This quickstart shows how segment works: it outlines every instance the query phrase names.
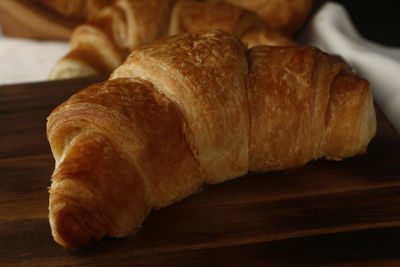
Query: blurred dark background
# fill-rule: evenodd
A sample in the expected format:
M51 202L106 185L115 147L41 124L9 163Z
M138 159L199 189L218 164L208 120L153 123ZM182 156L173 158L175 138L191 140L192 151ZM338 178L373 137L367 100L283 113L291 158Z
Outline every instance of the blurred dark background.
M377 0L373 1L369 0L365 1L361 0L332 0L330 1L338 2L345 6L351 17L353 23L362 36L369 40L390 46L400 47L400 9L399 7L400 1L388 1L384 0L378 1Z

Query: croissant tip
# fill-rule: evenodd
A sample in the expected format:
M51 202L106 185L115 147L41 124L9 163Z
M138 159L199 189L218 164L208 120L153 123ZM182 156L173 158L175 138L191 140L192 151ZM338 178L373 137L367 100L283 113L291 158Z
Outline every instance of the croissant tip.
M53 237L56 242L65 248L72 249L78 248L83 246L89 243L91 238L87 234L82 228L81 223L77 221L71 213L62 210L52 218L50 218L54 220L51 220L52 232Z
M82 209L77 209L77 207L71 207L67 205L63 205L61 208L56 211L50 211L50 223L54 240L59 244L65 248L70 249L76 249L85 246L91 242L95 238L100 239L103 235L103 234L98 238L97 237L101 231L94 232L91 228L95 227L88 222L88 214Z

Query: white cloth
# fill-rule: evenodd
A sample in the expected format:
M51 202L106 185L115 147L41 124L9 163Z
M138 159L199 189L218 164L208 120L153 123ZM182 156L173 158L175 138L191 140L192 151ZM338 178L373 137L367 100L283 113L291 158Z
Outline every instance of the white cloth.
M372 42L365 39L358 33L353 25L347 12L342 5L331 2L326 2L313 17L300 35L299 39L299 43L315 46L326 52L339 55L346 60L357 73L357 74L370 81L370 85L376 101L388 118L400 133L400 49L396 48L386 47Z
M46 80L52 66L64 55L68 52L68 42L58 41L42 41L20 38L12 38L3 36L0 31L0 85L18 83L34 82Z

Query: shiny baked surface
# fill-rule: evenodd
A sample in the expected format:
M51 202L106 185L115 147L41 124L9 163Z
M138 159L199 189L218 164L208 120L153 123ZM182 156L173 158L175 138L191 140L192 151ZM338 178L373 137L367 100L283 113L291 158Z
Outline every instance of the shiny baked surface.
M245 175L249 171L261 172L299 167L310 161L322 158L338 160L366 153L368 144L376 132L376 120L371 91L367 81L355 75L342 60L312 47L257 47L249 49L234 35L221 31L204 31L168 37L134 50L123 64L103 83L93 85L72 96L49 115L47 126L47 134L56 162L50 189L49 219L54 239L66 248L84 247L92 239L98 240L105 236L122 237L138 229L151 209L160 209L193 194L204 184L215 184Z

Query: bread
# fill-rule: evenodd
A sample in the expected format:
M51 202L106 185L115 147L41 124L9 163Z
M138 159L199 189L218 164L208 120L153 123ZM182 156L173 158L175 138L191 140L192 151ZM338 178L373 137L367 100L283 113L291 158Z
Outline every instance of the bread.
M171 1L167 0L150 0L146 1L136 0L119 0L115 4L104 9L93 19L75 29L70 39L71 51L57 63L50 72L49 79L62 79L94 75L108 75L125 60L130 51L157 39L170 35L211 29L220 29L236 35L251 46L260 45L278 45L282 46L293 45L293 41L279 33L268 28L254 13L226 3L209 2L201 2L190 0Z
M354 74L344 62L315 48L298 46L286 47L261 46L249 49L235 36L222 31L204 31L168 37L134 50L122 66L116 69L107 81L93 85L74 95L54 110L48 118L47 135L56 163L50 190L49 216L53 237L58 243L67 248L83 247L93 239L99 240L104 236L120 237L136 232L151 210L162 208L193 194L204 184L220 183L244 175L249 171L263 172L303 166L308 161L324 158L337 160L364 153L376 130L376 122L372 96L367 81Z
M36 2L27 0L0 0L0 23L2 32L4 35L16 37L33 38L38 39L67 40L73 30L79 23L78 21L70 20L56 14L52 11L45 8Z
M321 158L326 158L332 160L338 160L366 152L366 145L376 133L376 121L372 95L367 81L354 74L346 63L336 56L330 56L315 48L298 46L285 48L271 47L255 47L249 51L249 59L250 71L247 78L248 84L247 90L249 111L251 116L250 133L250 170L263 172L273 170L279 170L301 166L309 161Z
M260 18L264 21L269 28L287 36L292 36L302 26L312 10L313 4L313 0L223 0L229 3L239 6L257 13Z
M123 0L117 2L113 5L102 10L96 17L96 18L78 26L73 32L70 39L70 52L58 62L52 69L49 75L49 79L62 79L86 76L109 74L118 66L122 63L131 50L166 35L171 7L171 1L165 0L151 0L147 1L135 0L133 1Z
M116 0L2 0L0 3L0 23L4 34L9 36L49 40L68 40L74 28L86 21L93 18L97 13L105 7L112 4Z
M112 4L117 0L33 0L52 10L58 14L63 16L67 18L70 18L82 21L82 22L91 19L105 7Z

